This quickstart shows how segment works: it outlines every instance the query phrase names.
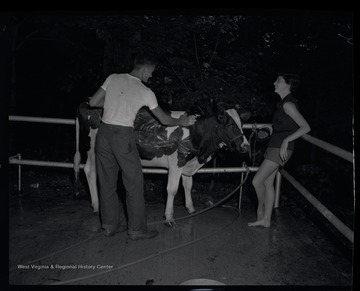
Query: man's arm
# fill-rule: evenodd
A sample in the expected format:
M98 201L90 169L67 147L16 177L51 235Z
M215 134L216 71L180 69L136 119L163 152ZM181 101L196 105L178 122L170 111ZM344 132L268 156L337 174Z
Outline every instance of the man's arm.
M99 88L91 98L89 102L89 105L92 107L103 107L105 99L105 90L101 88Z
M192 125L196 122L196 117L193 115L187 116L186 114L181 116L179 119L174 118L164 112L160 106L157 106L157 107L151 110L151 111L158 119L163 125L170 126L174 126L178 125L186 127Z

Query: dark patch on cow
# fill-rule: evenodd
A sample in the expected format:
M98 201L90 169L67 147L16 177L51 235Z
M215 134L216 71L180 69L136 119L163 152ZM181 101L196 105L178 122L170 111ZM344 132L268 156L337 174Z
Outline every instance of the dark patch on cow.
M90 107L89 103L86 101L80 104L78 110L78 115L81 120L80 124L83 126L91 127L93 129L98 129L100 125L103 112L103 108L101 107Z
M146 160L151 160L156 157L159 158L165 155L171 155L178 149L178 166L180 167L184 166L189 159L189 156L191 152L191 144L189 138L183 140L184 131L182 127L179 126L167 137L167 127L161 124L152 114L147 108L143 107L139 111L134 122L134 129L135 137L141 159Z
M209 156L213 154L220 146L218 145L222 142L223 132L222 134L223 128L215 116L210 117L200 117L195 124L190 130L190 138L192 146L195 149L194 156L196 156L200 164L205 163Z
M211 103L206 104L196 104L189 109L189 114L195 114L201 116L196 123L196 127L191 130L191 139L194 147L198 149L197 155L200 163L208 159L212 152L216 151L219 147L220 143L224 143L230 151L238 150L241 153L244 149L240 148L243 141L243 132L222 105ZM247 112L243 112L239 117L241 122L248 119L251 113Z
M241 143L243 139L239 143L235 138L241 138L243 134L229 114L227 112L223 112L215 116L200 117L192 128L190 128L190 137L191 143L193 148L196 149L195 156L197 156L199 163L201 164L205 163L208 159L214 152L220 148L222 143L224 144L232 151Z
M97 129L100 125L103 112L103 107L90 107L88 100L80 103L77 110L77 116L79 120L80 128L80 134L79 139L80 137L79 150L82 152L87 152L90 148L90 138L89 136L90 128Z

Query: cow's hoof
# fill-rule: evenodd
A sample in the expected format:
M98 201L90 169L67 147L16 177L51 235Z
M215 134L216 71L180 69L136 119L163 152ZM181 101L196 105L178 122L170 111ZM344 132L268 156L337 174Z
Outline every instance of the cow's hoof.
M177 225L176 225L175 221L166 221L164 222L165 226L173 228L176 228Z
M195 208L190 208L192 209L187 208L186 209L188 213L188 214L192 214L196 212Z

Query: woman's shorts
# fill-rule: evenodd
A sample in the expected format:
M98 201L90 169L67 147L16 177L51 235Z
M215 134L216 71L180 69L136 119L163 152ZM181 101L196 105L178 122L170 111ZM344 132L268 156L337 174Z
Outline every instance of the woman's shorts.
M280 165L280 166L284 166L288 161L292 155L293 154L293 150L287 150L287 158L284 162L281 158L280 155L280 148L270 147L268 147L264 154L264 158L272 161Z

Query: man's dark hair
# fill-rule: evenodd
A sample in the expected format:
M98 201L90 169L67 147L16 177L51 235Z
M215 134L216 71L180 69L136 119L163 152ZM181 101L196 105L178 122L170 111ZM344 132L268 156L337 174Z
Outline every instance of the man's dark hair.
M137 54L134 60L134 66L147 65L157 65L157 61L154 55L147 53L148 54L142 53L138 53L140 54Z

